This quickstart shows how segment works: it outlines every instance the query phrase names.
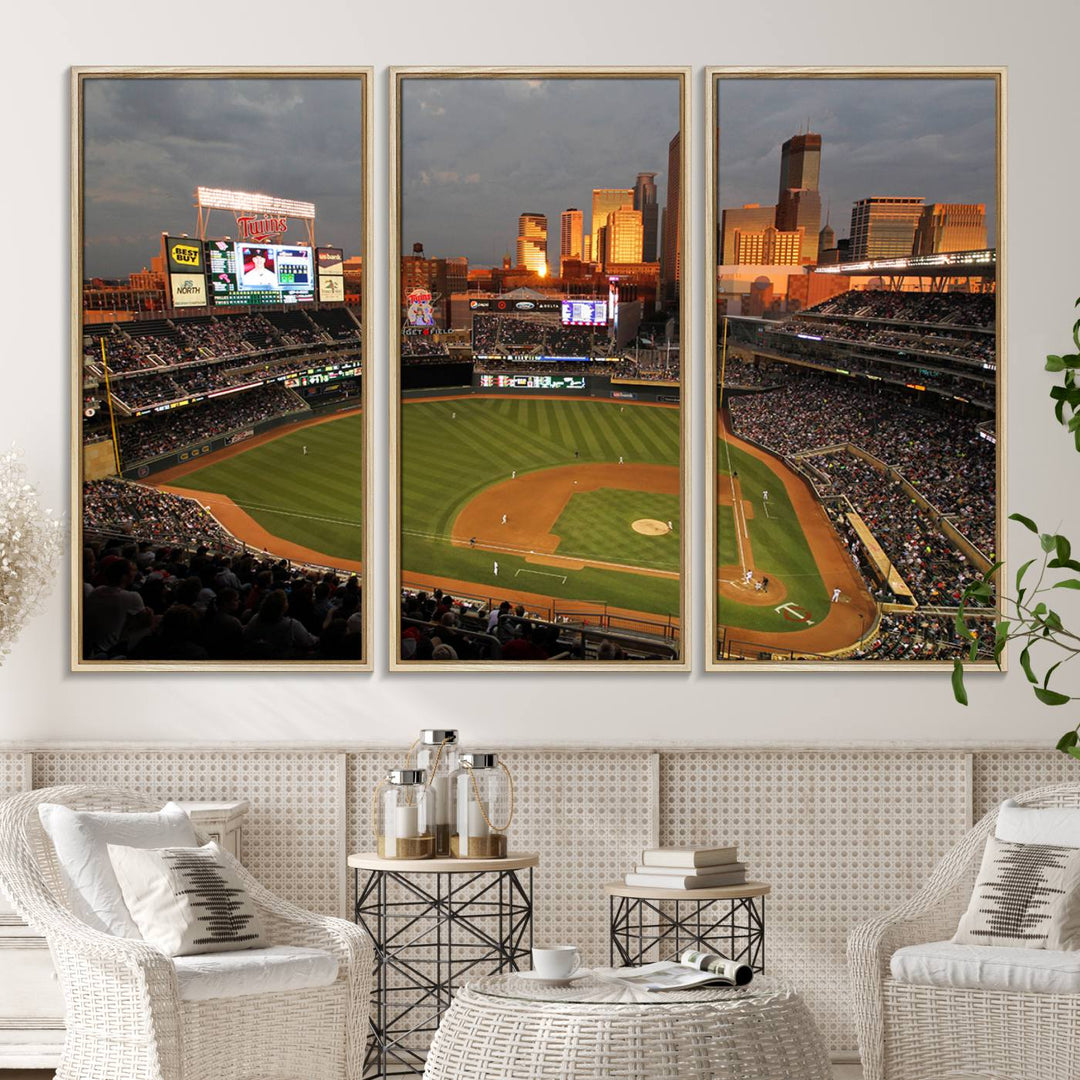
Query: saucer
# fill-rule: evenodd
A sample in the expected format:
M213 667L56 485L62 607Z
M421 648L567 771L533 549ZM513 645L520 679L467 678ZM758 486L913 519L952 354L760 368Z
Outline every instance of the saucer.
M554 987L565 986L588 976L590 972L582 968L570 975L563 977L544 977L534 970L513 972L515 977L542 985Z

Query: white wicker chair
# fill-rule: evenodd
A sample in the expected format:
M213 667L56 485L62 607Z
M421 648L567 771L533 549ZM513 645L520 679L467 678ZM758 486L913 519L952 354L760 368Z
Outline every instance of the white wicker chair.
M68 786L33 791L0 802L0 882L18 912L47 939L65 998L67 1034L56 1080L360 1080L368 1029L373 950L366 933L348 921L313 914L275 897L227 855L258 909L271 944L319 948L332 953L339 962L339 979L328 987L189 1002L180 1000L173 960L141 941L116 937L91 929L68 910L53 848L38 820L40 802L60 803L79 810L149 811L160 807L137 795L86 787Z
M919 894L893 911L859 926L849 937L848 954L858 1035L865 1080L933 1080L958 1073L1011 1080L1068 1080L1080 1077L1080 995L1023 994L900 984L890 976L890 958L898 948L951 938L970 898L987 837L994 831L997 810L984 817L943 859ZM1033 790L1015 798L1021 805L1041 807L1080 807L1080 783Z

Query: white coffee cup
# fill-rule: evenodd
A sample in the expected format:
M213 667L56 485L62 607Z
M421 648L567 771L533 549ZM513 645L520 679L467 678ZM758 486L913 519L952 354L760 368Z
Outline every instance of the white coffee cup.
M548 947L532 947L532 968L541 978L567 979L581 968L581 960L578 948L571 945L561 945Z

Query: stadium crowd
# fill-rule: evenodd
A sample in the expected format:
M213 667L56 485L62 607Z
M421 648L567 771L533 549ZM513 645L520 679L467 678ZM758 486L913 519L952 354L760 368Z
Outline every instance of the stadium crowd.
M874 290L851 290L806 310L814 313L868 319L884 319L928 325L992 329L995 323L996 307L995 293L939 293Z
M920 605L957 606L965 587L979 576L978 570L944 535L931 517L895 480L890 480L862 458L847 452L841 451L816 457L816 464L831 476L833 491L845 495L896 568ZM846 530L838 534L844 539Z
M359 660L362 655L362 594L357 576L294 566L285 560L247 551L193 500L118 481L95 481L84 485L85 527L83 557L83 651L86 659L175 660Z
M144 417L135 422L120 424L118 430L121 458L125 468L247 426L278 416L310 411L308 406L296 394L280 385L270 385L205 402L194 406Z
M840 321L821 319L794 318L769 325L769 333L835 340L899 351L908 354L926 354L981 364L995 362L996 351L994 337L986 334L959 333L936 330L930 332L860 321Z
M951 661L970 647L970 641L963 640L957 635L953 617L922 612L906 613L882 613L874 638L850 655L847 659L890 660L940 660ZM995 639L994 620L990 618L976 618L968 620L968 625L977 632L979 640L978 657L984 659L993 659Z
M992 559L995 549L996 521L995 502L996 480L995 446L980 437L974 421L961 417L913 408L907 397L883 387L846 381L792 368L781 389L730 398L729 407L734 431L783 456L850 442L897 469L941 512L950 517L979 550Z
M589 356L602 355L610 350L607 327L564 326L558 320L502 315L474 315L472 322L472 349L475 356L495 356L521 354L564 356Z
M563 660L630 660L647 657L648 647L637 640L629 653L618 635L613 634L590 646L578 629L560 619L550 622L546 616L528 612L523 605L504 600L497 604L455 597L439 588L430 590L403 589L401 595L401 658L406 661L481 660L530 661Z

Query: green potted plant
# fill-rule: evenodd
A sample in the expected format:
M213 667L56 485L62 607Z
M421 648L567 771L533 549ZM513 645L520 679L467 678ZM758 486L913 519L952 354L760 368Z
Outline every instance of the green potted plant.
M1019 663L1038 700L1047 706L1061 706L1080 698L1051 686L1063 666L1080 654L1080 633L1069 629L1053 606L1056 590L1080 590L1080 560L1074 558L1070 539L1059 533L1042 532L1034 520L1016 512L1009 519L1020 523L1038 538L1042 553L1022 563L1015 576L1015 593L1002 597L1002 615L996 623L994 657L1000 669L1002 652L1010 642L1022 642ZM1072 434L1075 449L1080 453L1080 387L1077 383L1077 371L1080 367L1080 318L1074 323L1072 335L1076 353L1047 356L1046 370L1063 375L1061 381L1050 390L1056 418ZM956 633L971 641L969 653L956 659L951 682L957 702L967 706L968 698L964 681L964 664L977 658L978 638L964 620L968 602L991 603L1000 584L996 579L1003 564L999 562L964 589L956 616ZM1080 722L1058 740L1057 749L1080 760Z

